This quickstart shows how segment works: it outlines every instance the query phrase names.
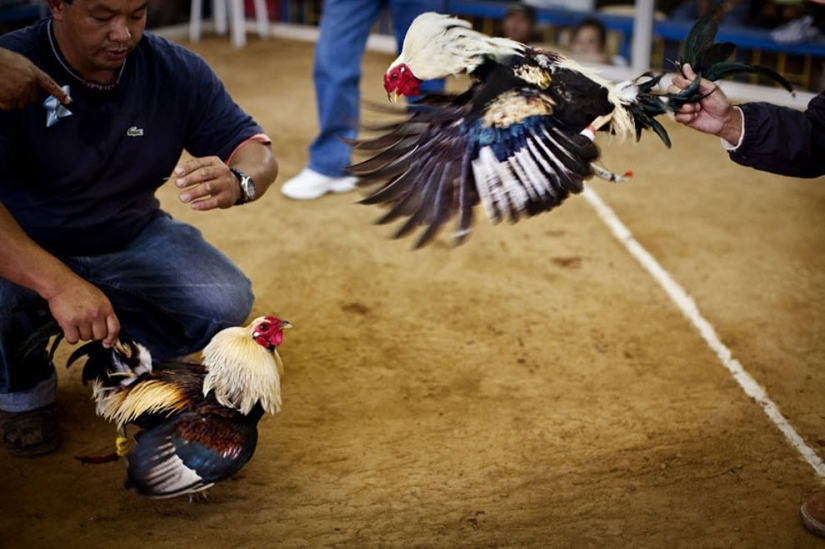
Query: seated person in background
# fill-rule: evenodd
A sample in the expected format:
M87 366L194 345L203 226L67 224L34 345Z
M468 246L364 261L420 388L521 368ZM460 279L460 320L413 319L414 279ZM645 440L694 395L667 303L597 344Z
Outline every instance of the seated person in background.
M588 17L581 21L574 29L571 40L570 56L575 60L584 63L609 64L625 66L628 62L619 56L611 57L607 52L607 31L605 26L599 19Z
M514 2L508 5L505 15L501 23L501 36L529 45L533 45L539 41L539 33L536 24L536 14L535 9L520 2Z
M727 0L723 1L713 0L683 0L668 15L669 19L676 21L695 21L709 11L721 6L724 14L719 24L726 25L744 25L750 18L750 13L752 9L753 0Z

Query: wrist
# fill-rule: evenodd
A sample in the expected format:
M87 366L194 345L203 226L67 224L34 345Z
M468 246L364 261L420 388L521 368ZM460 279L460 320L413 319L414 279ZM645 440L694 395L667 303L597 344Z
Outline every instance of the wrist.
M239 197L235 203L235 205L240 205L245 204L254 200L257 198L257 193L254 181L250 176L236 168L230 167L229 169L238 181L238 188L240 192Z
M716 133L717 136L734 145L740 142L743 129L743 118L741 110L737 107L731 107L729 111L727 119L724 122L720 131Z

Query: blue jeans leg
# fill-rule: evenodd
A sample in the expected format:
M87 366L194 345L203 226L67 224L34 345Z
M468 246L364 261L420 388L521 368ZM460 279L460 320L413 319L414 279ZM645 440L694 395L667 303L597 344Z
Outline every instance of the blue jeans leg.
M334 178L349 175L343 169L351 163L352 147L342 141L340 137L351 139L357 137L360 117L360 96L361 62L371 28L384 6L389 5L399 52L409 25L420 14L426 11L444 11L444 0L383 1L379 0L328 0L324 3L321 16L319 41L316 45L313 74L320 131L309 147L309 169ZM425 82L421 91L428 92L443 90L443 80ZM383 82L374 82L369 85L381 86Z
M322 174L333 177L348 175L343 169L351 163L352 148L338 137L353 138L357 135L359 121L361 65L363 55L371 27L377 18L385 2L374 0L326 0L321 15L319 40L316 45L313 72L320 132L309 148L309 168Z
M125 332L135 340L145 345L156 359L169 359L201 350L216 332L227 327L242 324L250 313L254 300L249 279L223 254L204 240L196 228L162 215L151 222L129 246L118 252L93 256L60 257L64 262L78 274L102 290L110 300ZM41 394L34 392L36 385L47 379L52 370L44 367L37 379L25 379L17 383L20 365L9 360L20 341L20 321L13 328L0 321L0 410L13 398L19 408L24 401L30 410L47 404ZM32 299L33 294L6 281L0 281L0 294L3 298L4 308L8 307L5 295L15 293L6 288L17 288L16 293ZM31 393L28 401L24 398L26 393Z
M23 362L19 362L15 356L19 346L29 337L34 326L38 325L38 318L47 313L44 301L34 292L0 278L0 303L2 303L2 315L0 315L0 410L11 412L21 412L45 406L54 402L57 392L57 379L54 367L49 361L45 348L35 351Z

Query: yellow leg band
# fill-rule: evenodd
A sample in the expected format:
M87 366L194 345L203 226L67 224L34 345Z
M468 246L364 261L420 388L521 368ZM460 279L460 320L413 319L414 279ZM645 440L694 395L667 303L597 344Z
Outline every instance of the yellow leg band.
M116 436L116 453L119 457L123 457L127 455L130 450L130 443L128 437L120 435Z

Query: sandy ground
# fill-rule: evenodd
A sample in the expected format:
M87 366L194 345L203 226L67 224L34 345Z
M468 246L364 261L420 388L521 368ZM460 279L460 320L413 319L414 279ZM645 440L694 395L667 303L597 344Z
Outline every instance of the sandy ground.
M194 223L251 276L258 296L255 313L279 314L296 325L281 348L287 372L283 414L262 421L259 451L236 478L210 489L207 499L148 501L122 488L123 464L81 465L71 456L108 451L115 429L96 416L78 372L61 369L59 405L66 442L59 453L30 461L0 455L0 547L197 547L202 548L317 547L824 547L798 523L798 505L823 483L755 403L749 399L665 293L616 240L583 198L573 197L557 211L513 226L479 223L467 244L453 249L445 237L426 250L411 252L412 241L390 241L391 228L371 225L381 211L355 204L358 194L331 196L308 203L289 202L274 190L256 204L223 212L195 213L176 203L174 189L163 189L163 201L175 216ZM617 171L634 170L631 184L591 183L645 246L692 296L726 345L765 389L809 446L825 457L825 223L825 180L791 180L739 167L729 161L716 140L668 123L673 150L647 135L640 144L603 143L605 165ZM316 124L311 77L311 45L276 39L252 42L244 51L229 50L225 39L211 38L195 46L216 68L237 100L273 135L283 182L302 168ZM364 66L364 94L382 101L380 77L390 58L368 53Z

